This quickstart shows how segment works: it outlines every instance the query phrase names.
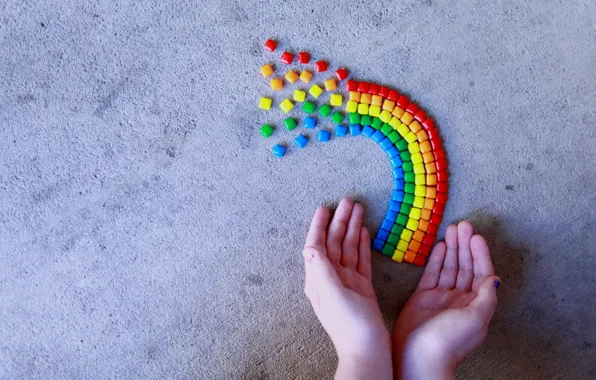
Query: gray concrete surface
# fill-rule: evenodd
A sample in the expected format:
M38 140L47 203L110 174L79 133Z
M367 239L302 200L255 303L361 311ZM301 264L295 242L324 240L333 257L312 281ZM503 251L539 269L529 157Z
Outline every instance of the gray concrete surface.
M268 152L275 141L290 142L295 133L279 133L265 142L256 130L262 121L280 122L278 110L266 117L254 107L259 96L269 92L257 69L270 58L261 47L267 36L280 39L280 48L304 49L349 68L355 77L395 86L423 106L438 122L449 157L452 180L445 223L467 218L488 238L504 286L499 290L500 302L485 345L459 368L459 378L498 379L586 379L596 377L595 191L596 183L596 2L585 0L575 2L440 0L413 1L187 2L59 2L3 0L0 9L0 379L196 378L205 379L329 379L336 365L332 348L302 293L301 247L312 210L321 203L333 205L344 195L354 196L366 206L366 224L375 231L387 206L392 184L385 154L369 140L356 138L311 145L278 161ZM421 269L374 256L375 286L389 327L421 274Z

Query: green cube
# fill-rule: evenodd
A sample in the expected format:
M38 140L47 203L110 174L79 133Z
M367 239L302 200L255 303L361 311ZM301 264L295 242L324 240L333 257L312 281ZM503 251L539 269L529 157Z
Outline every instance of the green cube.
M385 124L382 125L381 129L380 129L382 133L386 136L390 135L394 130L393 129L390 125L385 123Z
M370 115L362 115L360 124L363 126L371 125L372 123L372 119Z
M263 137L267 138L271 136L272 135L274 131L273 127L269 124L265 124L261 127L260 131Z
M397 246L397 244L399 241L399 237L398 235L390 234L387 240L387 244L388 243L394 246Z
M327 104L323 104L323 105L319 107L318 112L321 116L326 117L332 112L332 107L331 107Z
M304 103L302 108L304 112L310 115L311 114L313 114L316 108L316 104L311 102L307 102L309 101L305 102Z
M397 147L400 151L400 152L407 151L408 149L408 145L407 141L402 138L401 138L395 143Z
M405 194L404 197L403 203L413 204L414 200L414 194Z
M410 210L412 206L411 204L402 203L399 212L403 214L409 215Z
M393 246L390 244L385 244L385 245L382 251L382 254L388 256L393 256L395 250L395 246Z
M343 121L345 117L342 113L338 112L334 112L331 117L331 118L335 124L339 124Z
M402 168L404 171L404 173L412 172L413 170L413 163L411 161L407 161L402 163Z
M414 183L410 183L406 182L404 188L404 192L407 194L414 194L415 190L415 185ZM414 174L412 173L407 173L410 174Z
M372 127L378 130L379 129L382 127L383 123L378 117L376 117L372 119Z
M291 118L288 118L284 120L284 124L287 130L290 131L296 128L297 127L297 123L295 119Z
M391 229L391 233L396 235L399 236L400 236L404 228L405 227L399 224L394 224L393 228Z
M360 114L356 113L350 113L349 116L349 123L352 124L360 124L360 119L361 121Z
M407 186L408 184L413 186L412 187L412 189L415 185L415 173L411 172L409 172L404 174L404 180ZM413 191L410 192L413 193ZM405 189L404 190L405 192Z
M411 156L409 152L410 151L399 149L401 153L400 152L400 156L403 162L407 161L411 161Z
M396 220L396 224L401 225L399 226L405 227L408 221L408 216L404 214L400 213L397 218Z
M398 132L394 130L393 132L392 132L387 136L391 142L395 144L400 138L400 136Z

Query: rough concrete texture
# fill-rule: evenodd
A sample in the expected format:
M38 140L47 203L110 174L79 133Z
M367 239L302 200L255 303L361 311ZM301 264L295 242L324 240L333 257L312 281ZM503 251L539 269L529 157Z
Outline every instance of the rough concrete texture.
M444 224L466 218L489 240L498 274L503 278L499 305L485 345L459 367L459 378L504 379L584 379L596 377L595 191L596 101L596 2L589 0L571 2L447 0L411 1L190 2L134 1L58 2L9 0L0 3L0 378L95 378L308 379L330 378L336 363L333 350L303 294L301 247L310 217L318 204L336 205L342 195L351 195L366 205L366 225L375 231L386 209L392 185L388 160L372 141L362 138L333 139L327 146L313 141L302 151L292 148L283 160L273 158L269 150L276 141L290 143L302 128L287 133L280 128L281 112L262 113L255 107L259 95L270 93L257 68L277 55L266 55L261 45L268 36L280 39L280 48L305 49L350 69L354 77L395 86L423 106L438 122L450 160L451 188ZM374 284L389 328L423 270L374 255ZM268 141L259 136L258 126L267 120L278 124L278 132Z

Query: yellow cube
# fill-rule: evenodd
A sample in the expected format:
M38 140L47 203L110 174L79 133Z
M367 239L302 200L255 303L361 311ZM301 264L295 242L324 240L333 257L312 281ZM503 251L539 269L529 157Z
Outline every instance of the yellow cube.
M393 129L397 130L398 126L401 124L400 120L395 117L393 117L389 120L388 124L393 127Z
M317 98L322 94L323 90L321 87L315 84L309 89L309 93L315 98Z
M411 154L420 153L420 148L418 143L417 142L413 142L409 144L408 145L408 149Z
M371 104L371 100L372 100L371 94L365 93L361 93L360 99L360 103L363 103L369 105Z
M413 170L415 174L424 174L425 172L425 168L423 163L413 164Z
M271 79L270 86L271 84L271 89L278 91L282 89L283 87L283 80L280 78L273 78L275 79Z
M376 117L380 115L381 110L380 106L372 105L369 108L369 115L373 117Z
M312 80L313 74L310 72L306 70L303 70L299 77L301 81L308 84Z
M382 105L383 110L385 110L391 113L393 110L395 106L395 102L388 99L385 99L384 103L383 101L383 107Z
M356 101L350 100L349 100L346 105L346 111L349 113L357 112L358 108L358 104Z
M419 197L414 197L413 206L421 209L424 206L425 198Z
M369 111L369 106L368 104L360 103L358 105L358 110L357 112L362 115L367 115Z
M381 107L383 102L383 98L379 95L372 95L372 97L371 104L377 106Z
M411 160L413 164L419 164L423 163L423 159L421 154L419 152L413 153L415 152L410 152L411 154Z
M280 108L281 108L283 112L288 113L293 109L294 105L289 99L284 99L280 104Z
M269 64L264 64L266 65L261 66L260 71L263 77L267 78L271 76L272 75L274 71L273 67Z
M414 120L414 116L408 112L404 112L402 116L400 118L404 124L408 125L409 126L412 122Z
M415 231L417 230L419 222L417 221L419 220L409 219L408 220L406 227L408 230Z
M261 97L259 101L259 108L265 110L270 110L272 103L272 99L264 97Z
M425 179L425 175L423 174L416 174L415 177L415 185L425 185L426 183Z
M416 207L413 207L410 209L409 218L416 220L419 220L421 215L421 208Z
M328 91L333 91L337 89L337 82L334 78L330 78L332 79L329 79L324 82L325 88Z
M407 126L405 124L401 123L400 123L398 127L396 129L399 133L401 136L405 138L406 135L411 132Z
M301 90L295 90L294 92L293 99L298 102L304 102L306 98L306 92Z
M332 94L330 97L330 105L335 106L341 106L343 102L343 98L341 94Z
M397 262L402 262L405 255L405 252L400 250L395 249L394 254L393 253L392 259Z
M406 250L409 242L411 240L413 233L411 230L405 229L404 229L400 237L401 238L400 242L397 244L401 243L401 241L404 241L406 243L405 247L399 247L399 244L398 247L398 248L402 248L402 250Z
M414 191L415 196L424 197L426 196L426 186L422 185L418 185L416 186L415 187L415 193Z
M385 123L389 123L390 119L391 121L392 116L390 112L386 110L384 110L380 113L379 118Z
M285 76L286 80L288 80L289 83L294 84L299 78L299 74L295 71L291 69L292 70L289 70Z
M409 131L409 128L406 127L406 129L408 129L408 133L405 134L404 139L409 143L411 143L417 140L417 136L413 132Z
M350 91L349 94L349 100L356 101L354 102L359 102L361 97L361 93L356 91Z
M403 252L407 251L407 248L409 244L409 241L411 238L407 240L403 239L403 232L402 233L402 238L398 243L396 250L403 251ZM404 229L403 231L406 231L408 230Z

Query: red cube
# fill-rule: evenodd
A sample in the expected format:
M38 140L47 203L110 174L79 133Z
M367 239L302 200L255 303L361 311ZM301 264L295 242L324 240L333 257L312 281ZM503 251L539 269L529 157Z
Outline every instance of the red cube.
M358 87L358 91L360 92L367 93L369 89L369 83L365 82L360 82Z
M442 147L438 147L441 149L434 149L433 153L436 161L443 159L445 159L445 152L443 148Z
M406 111L414 115L418 110L419 109L418 105L414 103L410 103L406 108Z
M445 204L448 198L447 193L437 193L436 199L436 203L441 204Z
M317 72L323 72L328 70L328 65L326 61L317 61L315 64L315 68Z
M382 86L381 86L379 90L378 96L379 95L383 97L383 98L387 98L390 92L390 89L386 87Z
M432 245L421 244L419 249L418 252L421 255L427 256L430 254L431 246ZM429 223L429 229L431 225Z
M427 130L432 129L435 127L435 124L433 120L429 118L427 118L422 122L423 128Z
M358 91L359 83L359 82L352 80L348 80L346 83L346 90L349 91Z
M430 140L440 140L440 138L438 130L435 128L427 130L427 134L428 134Z
M308 64L310 60L310 53L306 52L299 52L298 56L298 60L300 64Z
M436 133L434 132L432 133L435 133L435 138L431 140L431 145L434 151L444 150L443 149L442 143L440 138L436 137ZM432 131L436 131L436 127L435 129L432 129Z
M397 106L403 109L405 109L409 103L409 101L407 97L402 95L402 97L401 95L397 101Z
M281 62L286 63L284 64L289 64L293 61L294 57L294 54L288 52L284 52L281 57Z
M441 221L441 215L435 214L434 214L431 216L430 223L431 224L439 226Z
M271 52L272 52L276 49L277 45L277 42L273 40L269 39L267 39L264 45L265 49Z
M399 92L395 91L396 90L392 90L389 92L388 99L394 102L397 102L400 96Z
M380 86L376 84L370 84L368 93L372 95L376 95L380 92L379 91Z
M421 254L417 254L415 258L413 264L422 267L425 265L427 257Z
M446 170L442 171L438 171L437 174L437 181L442 182L447 182L448 180L448 174Z
M348 76L348 72L345 68L341 68L336 71L336 77L341 81L347 78Z
M447 193L448 191L448 186L447 182L437 182L436 188L437 190L437 192L443 193Z
M438 230L438 224L429 224L427 231L427 233L431 234L436 235L436 234ZM421 249L423 246L425 245L421 245Z
M427 117L425 112L422 110L420 109L415 113L414 118L420 122L423 122L426 118Z
M439 216L443 215L445 207L445 206L446 205L435 202L435 203L433 207L433 216ZM431 233L430 229L426 232ZM433 223L438 225L440 223ZM432 221L432 216L431 219Z
M438 160L434 163L436 164L437 171L446 171L447 167L447 161L444 159L440 159L442 160Z
M424 238L422 244L432 245L436 237L434 234L429 234L427 233Z

